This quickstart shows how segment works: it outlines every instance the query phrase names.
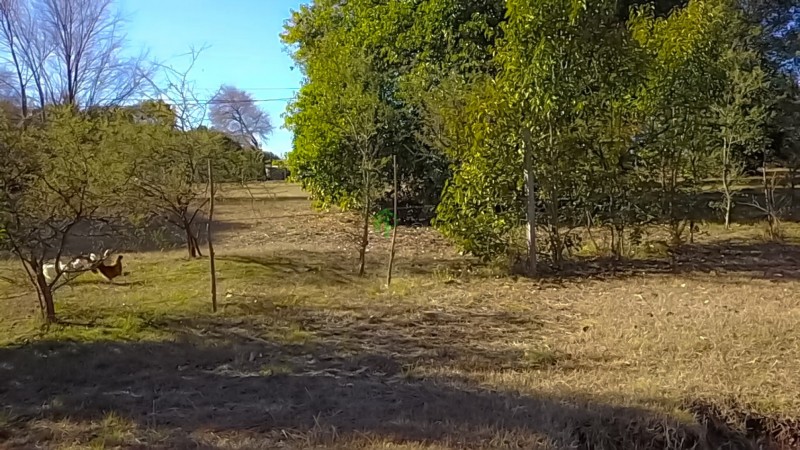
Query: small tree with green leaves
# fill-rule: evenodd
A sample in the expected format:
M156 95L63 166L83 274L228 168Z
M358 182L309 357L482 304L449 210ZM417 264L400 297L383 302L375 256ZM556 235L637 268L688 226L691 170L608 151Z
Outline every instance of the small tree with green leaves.
M394 138L391 131L397 122L394 108L390 105L382 74L376 68L377 60L361 47L350 42L340 33L323 35L315 44L313 63L307 70L314 73L313 82L305 85L296 102L291 104L287 124L294 131L294 150L290 153L288 163L292 170L292 176L300 179L304 188L309 190L319 206L337 205L344 209L360 210L362 218L358 232L359 274L364 275L366 263L366 251L369 244L369 229L377 198L387 193L388 180L385 176L387 163L391 159L390 146Z
M196 222L208 200L204 184L207 180L207 162L211 158L214 171L237 180L244 176L254 173L254 162L243 153L241 148L222 133L202 127L186 131L179 128L180 120L169 105L161 101L147 101L140 104L119 108L95 110L92 114L93 120L106 122L112 125L112 130L103 137L108 146L120 152L128 163L126 170L128 182L124 197L133 217L141 223L146 223L156 219L164 220L184 234L188 253L191 258L202 256L199 241L199 229Z
M139 139L130 148L131 161L130 174L131 181L128 196L131 205L135 205L141 217L148 218L160 217L170 223L184 234L188 256L194 258L202 256L199 241L199 231L196 221L208 201L203 184L205 177L202 162L212 158L215 165L228 166L224 158L214 158L217 147L222 143L221 136L200 130L186 132L160 127L149 127L146 133L142 126L138 126Z
M667 17L657 17L651 5L637 9L631 20L631 29L634 38L643 51L645 78L637 95L637 104L643 117L640 135L643 144L638 152L643 175L648 182L657 187L660 220L665 223L670 235L670 247L682 244L686 229L692 221L692 206L696 203L699 183L709 175L699 169L711 167L706 162L714 156L708 144L708 105L712 103L721 87L723 76L716 66L720 53L720 37L725 27L726 9L724 5L692 1L686 7L676 10Z
M124 213L121 203L126 163L122 153L106 146L100 137L107 132L105 124L90 120L69 108L57 108L50 113L50 121L40 129L20 130L6 127L0 130L0 143L3 147L4 163L0 168L0 229L4 229L3 240L23 266L31 284L35 288L45 320L50 323L57 320L53 291L62 284L63 273L59 264L79 226L99 220L110 221ZM44 266L51 261L55 264L57 276L51 280L45 279Z
M763 140L764 128L769 113L765 101L769 88L767 75L760 65L759 55L742 36L729 47L722 57L721 66L726 75L726 83L715 103L711 107L712 120L719 129L719 154L723 195L723 206L726 229L730 227L731 211L734 205L735 183L741 177L743 170L742 156Z
M497 57L502 69L498 77L498 83L506 100L502 109L503 125L510 129L519 130L521 158L524 169L527 201L528 274L536 275L536 256L537 196L544 205L543 217L553 263L560 266L568 231L584 213L579 199L587 197L586 184L581 180L586 164L586 154L580 143L580 132L599 105L602 93L618 73L615 65L626 51L626 40L619 30L615 2L517 0L507 2L509 20L504 26L505 36L498 48Z
M388 161L386 157L380 158L382 147L386 141L385 135L393 112L380 98L379 87L372 82L374 78L369 60L357 52L340 61L345 64L340 67L344 74L342 94L338 101L341 115L337 121L342 130L342 134L358 156L360 178L358 187L360 207L362 214L362 229L359 247L359 276L365 275L366 251L369 244L369 227L372 217L375 199L385 191L386 180L381 179L380 175Z

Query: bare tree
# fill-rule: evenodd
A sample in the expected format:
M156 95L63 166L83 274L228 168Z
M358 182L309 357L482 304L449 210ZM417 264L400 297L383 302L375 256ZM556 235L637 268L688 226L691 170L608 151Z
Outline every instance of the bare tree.
M162 62L157 65L160 78L156 78L154 73L147 78L150 85L160 99L171 105L176 117L176 127L180 130L186 132L200 127L206 120L208 116L208 103L201 100L196 90L196 82L189 77L200 55L209 46L204 46L199 48L191 47L189 52L181 56L187 56L191 59L185 69L180 69Z
M0 3L0 35L3 47L8 56L8 62L14 70L16 77L16 83L15 90L17 90L20 102L22 117L26 117L28 113L27 91L27 87L30 80L30 74L22 56L20 47L24 45L23 29L24 23L22 15L23 11L18 0L2 0Z
M54 53L49 66L52 72L49 76L54 103L63 103L86 106L101 104L116 104L138 93L145 86L144 55L130 59L123 58L121 54L125 43L125 36L122 32L123 18L115 8L114 0L38 0L37 10L41 13L41 24L47 32L53 44Z
M0 0L0 46L8 68L16 75L15 89L24 117L28 116L32 99L37 102L43 118L46 104L67 104L83 106L118 104L142 92L152 68L146 61L146 52L132 58L122 56L126 38L122 30L123 18L115 8L115 0Z
M31 96L36 100L42 121L46 119L45 107L48 101L48 88L50 84L47 77L46 65L53 52L53 43L49 38L49 34L45 28L41 26L38 17L35 13L35 5L31 5L31 0L14 0L13 4L17 9L13 17L17 20L15 28L19 44L19 56L22 63L16 70L26 69L29 76L28 83L32 82L35 90L35 96ZM24 93L20 92L20 100Z
M252 96L247 92L230 85L222 85L210 103L210 119L213 127L225 133L245 147L251 147L257 149L261 148L259 139L264 140L273 130L273 126L267 112L259 108Z
M23 118L27 118L29 113L31 100L35 101L42 112L47 99L47 89L48 83L46 79L45 66L48 58L52 53L52 43L49 39L45 29L35 12L37 7L29 0L0 0L0 46L6 65L6 69L9 73L13 73L14 83L8 84L4 83L4 87L12 90L20 108Z
M215 137L201 128L208 115L207 103L200 99L190 75L201 53L206 47L191 48L187 56L191 59L184 70L160 63L159 78L149 77L148 81L159 97L171 106L171 110L174 115L174 127L152 136L158 136L157 140L149 145L147 140L142 140L136 154L136 177L131 184L131 192L149 214L161 216L185 233L188 255L193 258L202 256L195 220L209 201L200 187L200 173L205 163L210 158L211 148L218 144Z

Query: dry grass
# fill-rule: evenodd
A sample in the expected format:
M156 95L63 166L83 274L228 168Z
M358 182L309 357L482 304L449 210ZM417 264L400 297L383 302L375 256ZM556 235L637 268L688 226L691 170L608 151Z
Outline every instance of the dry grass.
M763 242L756 227L740 227L726 234L716 229L682 252L675 272L663 261L635 261L611 272L600 262L582 264L574 276L537 281L505 277L456 254L435 232L424 228L400 229L397 274L390 289L382 286L388 240L376 235L369 252L371 275L363 280L353 276L356 255L350 235L357 223L347 214L311 212L303 192L290 184L274 183L245 190L227 186L219 203L217 244L221 313L210 314L207 259L188 261L182 252L126 253L127 277L112 285L89 273L58 294L57 306L64 323L43 331L26 285L0 280L0 406L0 448L368 448L397 449L526 448L635 449L666 448L755 448L755 439L769 435L788 449L797 445L797 429L789 419L800 416L800 365L798 271L799 246ZM12 281L19 277L12 262L0 262L0 275Z

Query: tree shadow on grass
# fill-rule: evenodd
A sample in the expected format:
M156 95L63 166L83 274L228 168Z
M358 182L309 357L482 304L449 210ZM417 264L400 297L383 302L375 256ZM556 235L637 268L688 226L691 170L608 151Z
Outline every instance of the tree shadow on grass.
M357 255L353 252L291 249L284 252L271 251L259 254L229 254L217 257L217 260L257 266L266 270L271 274L277 274L286 280L300 277L313 281L316 277L319 284L347 284L376 277L385 277L388 263L388 253L374 252L367 254L366 277L362 278L357 275ZM406 255L398 254L395 258L393 274L397 277L408 276L433 276L448 278L454 274L465 272L478 265L476 258L462 257L436 257L428 255Z
M709 276L728 275L746 276L755 279L769 280L775 282L800 280L800 245L789 243L763 242L757 243L730 240L704 244L686 244L674 251L674 261L669 257L634 258L617 260L607 257L582 258L564 262L560 271L544 266L540 278L553 281L581 279L623 279L635 276L676 274Z
M800 279L800 245L788 243L765 242L759 243L747 243L732 241L724 241L711 244L687 245L681 248L677 257L679 270L687 272L702 272L745 273L750 274L755 278L766 278L770 279L783 278L791 280Z
M85 276L81 276L69 281L69 282L62 287L59 288L59 290L67 289L71 287L92 285L95 286L100 286L112 288L115 287L126 287L141 286L146 284L144 281L140 280L129 281L125 280L125 276L110 281L104 278L96 277L91 278Z
M64 256L70 255L85 254L92 252L99 253L106 249L112 248L122 253L127 252L147 252L174 249L186 248L186 236L183 230L164 220L154 220L144 225L122 221L113 224L97 221L86 221L78 224L72 231L62 252ZM212 225L216 233L228 233L251 229L251 224L233 220L221 220L215 219ZM193 230L204 254L207 243L207 236L205 232L208 220L204 214L200 213L194 222ZM58 249L52 249L48 257L54 257Z
M246 435L258 437L258 448L273 448L279 445L345 447L380 442L432 444L447 448L522 448L647 449L719 448L723 442L730 442L735 449L755 448L733 432L697 424L689 425L650 411L546 395L528 396L513 392L492 391L454 379L438 378L422 379L405 376L402 364L383 354L346 355L334 352L259 342L233 342L209 344L185 340L176 342L109 343L67 343L47 342L16 348L0 348L0 396L9 416L3 435L9 448L26 448L38 444L59 444L56 436L35 437L34 422L68 420L84 423L100 421L110 413L136 424L130 446L153 448L224 448L210 441L212 435ZM320 370L317 361L327 361L329 367ZM78 440L89 440L91 436L78 436ZM147 429L161 432L148 435Z
M170 335L232 341L244 339L269 345L276 342L319 355L313 364L314 370L335 370L342 365L340 359L329 355L387 355L401 367L429 366L434 367L446 367L457 372L484 371L515 371L548 369L556 366L562 372L584 369L612 359L610 355L583 356L580 360L569 354L544 347L524 350L516 347L499 347L491 344L505 340L522 341L529 340L540 333L544 325L537 317L520 316L510 313L454 313L422 312L418 314L399 314L395 311L380 312L374 308L361 311L353 309L337 314L314 308L292 306L283 308L262 309L256 317L176 319L168 318L154 318L148 320L150 327L168 331Z
M264 270L266 274L275 275L284 280L296 278L301 278L305 281L315 285L336 284L347 284L355 281L348 269L342 266L342 256L335 253L303 251L290 251L283 255L268 255L264 256L242 255L228 255L216 257L218 261L247 265L252 265Z
M728 275L741 276L778 282L800 281L800 245L788 243L732 241L685 245L674 251L674 264L670 257L650 257L616 260L606 257L583 258L564 261L560 271L541 263L538 278L543 281L558 283L563 281L621 279L649 275L681 275L714 277ZM274 255L255 256L229 255L217 258L221 261L255 265L268 271L270 275L278 274L283 282L300 281L318 286L347 285L359 280L347 262L347 254L340 252L308 251L297 250ZM496 271L481 271L489 266L473 258L459 257L403 256L396 258L394 276L399 279L405 276L420 277L432 277L451 283L456 279L492 276ZM373 275L384 276L380 256L371 254L368 266Z

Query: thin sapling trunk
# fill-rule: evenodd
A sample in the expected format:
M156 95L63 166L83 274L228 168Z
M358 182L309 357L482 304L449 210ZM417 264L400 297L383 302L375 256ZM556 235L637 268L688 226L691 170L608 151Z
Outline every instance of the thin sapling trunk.
M395 249L397 230L397 214L398 209L397 205L398 191L397 164L396 155L393 155L393 187L394 191L393 200L393 223L389 262L387 274L387 286L391 285L394 258L395 256Z
M370 197L370 186L371 180L369 168L367 166L367 159L365 155L362 163L364 166L364 187L363 226L359 254L360 258L359 265L359 276L363 276L365 272L365 266L366 252L369 242L369 214L371 206Z
M208 248L210 264L211 286L212 311L217 313L217 290L216 281L215 260L215 256L212 239L212 226L214 210L214 202L215 190L211 160L209 158L208 165L208 175L210 191L209 206L209 215L207 225L207 230Z
M536 230L536 211L535 188L535 181L533 175L533 167L532 142L530 130L523 128L524 148L524 173L527 199L526 216L527 220L526 229L528 256L527 275L533 277L537 275L537 253Z
M729 139L725 138L723 139L722 160L723 170L722 174L723 196L725 216L725 229L730 229L730 219L733 202L732 198L733 196L731 182L732 184L732 175Z

